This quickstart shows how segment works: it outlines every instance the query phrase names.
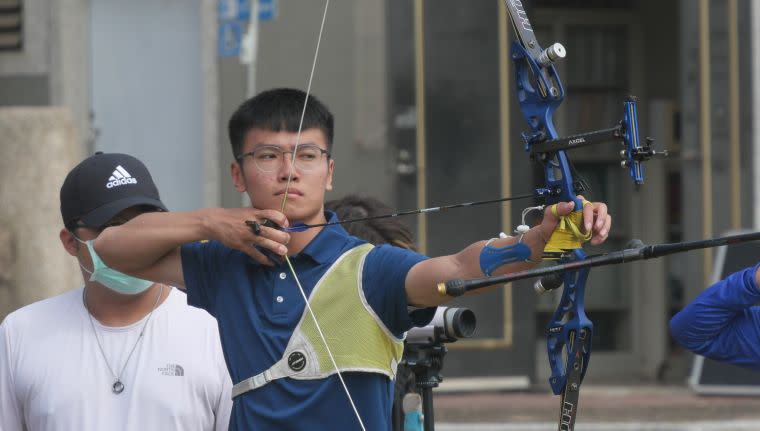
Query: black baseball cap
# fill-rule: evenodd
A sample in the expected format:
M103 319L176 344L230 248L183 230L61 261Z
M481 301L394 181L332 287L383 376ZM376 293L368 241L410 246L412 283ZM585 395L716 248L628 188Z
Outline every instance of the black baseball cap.
M122 211L133 206L144 205L155 207L158 211L167 211L165 205L161 202L158 191L148 170L143 163L136 158L127 154L97 152L80 163L69 172L60 190L61 215L65 226L69 228L79 219L86 226L98 229Z

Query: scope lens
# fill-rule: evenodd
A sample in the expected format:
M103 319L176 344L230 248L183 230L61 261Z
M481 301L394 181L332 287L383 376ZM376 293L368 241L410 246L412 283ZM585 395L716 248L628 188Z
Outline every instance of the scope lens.
M447 325L455 336L455 338L469 338L474 334L476 326L476 318L474 312L466 308L456 308L450 319L446 319L450 325Z

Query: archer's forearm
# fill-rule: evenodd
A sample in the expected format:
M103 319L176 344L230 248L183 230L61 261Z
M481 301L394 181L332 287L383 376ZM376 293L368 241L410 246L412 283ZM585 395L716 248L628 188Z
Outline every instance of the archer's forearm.
M545 245L552 232L545 234L541 224L530 229L522 238L522 242L530 248L531 254L528 260L524 261L506 264L496 269L492 275L500 275L520 271L531 269L539 262L541 262ZM502 247L508 245L514 244L520 240L519 236L517 237L511 237L495 241L491 244L495 247Z
M188 243L209 238L210 232L206 225L208 209L190 212L173 212L161 213L157 212L142 214L123 225L109 228L103 231L94 242L94 249L106 265L122 272L131 273L139 272L151 267L162 258L182 245Z
M406 287L408 303L420 306L436 306L447 302L453 298L440 295L437 288L438 283L444 282L452 279L467 279L484 277L480 264L480 256L486 241L480 241L468 246L456 254L434 258L421 262L414 266L407 277ZM540 262L545 243L540 229L536 226L523 236L522 240L531 250L530 261ZM494 275L530 269L535 263L524 261L502 265L496 269ZM503 247L515 244L520 237L509 237L493 241L491 245L495 247Z

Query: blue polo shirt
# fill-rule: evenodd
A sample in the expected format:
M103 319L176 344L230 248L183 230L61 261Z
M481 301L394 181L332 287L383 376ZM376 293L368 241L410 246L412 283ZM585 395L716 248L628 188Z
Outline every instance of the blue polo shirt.
M217 319L226 363L234 384L262 372L280 360L292 333L304 312L305 305L296 283L286 265L271 267L260 265L243 253L213 241L185 244L181 249L182 265L189 304L206 310ZM280 379L237 397L233 405L230 430L350 430L361 429L336 374L325 379L311 380ZM417 253L386 244L373 248L366 258L362 278L364 293L369 304L388 329L398 337L413 326L424 326L432 319L435 308L408 312L405 289L405 277L413 265L427 258ZM365 242L348 234L341 225L326 226L299 254L290 257L306 295L341 254ZM391 430L390 415L393 399L393 382L382 374L353 372L342 374L367 430ZM326 212L329 221L338 220L332 212Z

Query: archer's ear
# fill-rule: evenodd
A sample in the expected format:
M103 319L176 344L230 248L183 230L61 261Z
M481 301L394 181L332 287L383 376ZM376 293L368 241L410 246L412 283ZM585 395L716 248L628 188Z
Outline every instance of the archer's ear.
M60 230L59 237L61 242L65 250L72 256L77 257L78 253L79 244L73 234L68 230L64 228Z
M330 192L333 188L333 184L332 186L333 181L334 165L334 160L330 158L328 166L328 174L326 180L326 184L325 189Z
M240 165L237 161L233 161L230 166L230 172L233 184L236 190L241 193L246 191L245 179Z

